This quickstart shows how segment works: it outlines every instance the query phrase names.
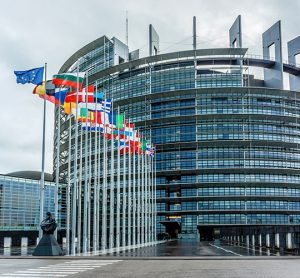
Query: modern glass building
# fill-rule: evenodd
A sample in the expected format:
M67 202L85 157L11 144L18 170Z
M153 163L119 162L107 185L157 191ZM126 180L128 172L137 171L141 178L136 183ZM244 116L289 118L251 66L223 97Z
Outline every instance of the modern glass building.
M0 175L0 241L3 241L4 236L12 237L12 242L15 246L20 240L23 235L29 238L29 243L35 244L38 233L40 221L39 216L40 205L39 201L40 195L40 179L39 181L40 174L39 172L26 171L22 172L16 172L5 175ZM55 183L51 182L52 176L46 173L44 211L54 212L54 195ZM63 204L61 200L59 202L59 209L61 210ZM59 228L61 224L61 220L59 220ZM0 242L0 246L4 244Z
M288 43L289 62L283 62L280 21L263 34L263 56L255 57L248 54L248 49L242 46L241 18L239 16L229 31L230 48L198 49L188 50L169 53L159 53L159 37L151 24L149 28L149 57L139 57L139 51L128 52L128 47L115 38L111 39L104 36L86 45L71 56L59 71L66 72L82 57L79 69L88 73L88 84L96 84L98 90L102 90L138 128L148 136L156 147L157 192L157 234L162 234L171 222L177 222L182 236L193 236L197 234L197 224L300 224L300 120L300 68L295 64L296 56L300 51L300 37ZM67 176L66 148L62 145L60 174L62 179ZM284 87L284 75L289 75L289 89ZM67 122L63 117L61 121L62 133ZM275 58L270 57L274 47ZM66 133L61 137L68 141Z

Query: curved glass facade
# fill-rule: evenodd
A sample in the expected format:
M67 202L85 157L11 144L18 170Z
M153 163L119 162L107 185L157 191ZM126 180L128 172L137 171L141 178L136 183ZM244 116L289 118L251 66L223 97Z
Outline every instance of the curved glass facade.
M0 175L0 231L13 231L17 230L22 231L36 231L39 227L39 213L40 205L39 201L40 187L40 181L22 178L11 177L4 175ZM45 182L45 196L44 211L54 211L54 194L55 184L51 182ZM61 220L63 216L61 213L58 221L60 229L61 224ZM59 206L60 212L62 209L62 202L60 199Z
M175 59L159 59L133 66L130 62L122 64L123 68L109 67L89 77L90 84L97 82L97 88L106 92L107 97L112 98L115 104L142 131L148 136L156 147L157 191L157 233L164 233L164 227L158 222L167 220L180 222L182 234L197 234L197 224L285 224L300 223L300 151L299 147L300 137L300 93L290 91L245 85L243 70L238 67L229 66L226 70L219 71L203 67L199 69L196 61L188 57Z

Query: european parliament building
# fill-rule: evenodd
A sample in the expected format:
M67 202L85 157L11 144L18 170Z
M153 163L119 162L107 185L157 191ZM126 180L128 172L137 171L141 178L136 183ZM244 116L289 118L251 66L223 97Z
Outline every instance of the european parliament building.
M116 38L101 37L79 49L61 66L60 73L70 71L81 56L79 70L88 72L88 83L93 84L97 83L97 88L105 93L120 109L151 141L156 147L156 161L157 235L175 229L175 233L180 233L182 237L192 237L197 236L199 225L292 225L300 224L300 121L300 68L296 63L296 57L300 52L300 37L288 42L288 62L284 61L282 52L281 21L275 24L262 35L263 52L261 56L251 56L249 50L242 43L241 17L239 16L229 30L229 48L197 49L195 21L194 24L193 49L169 53L161 53L158 34L152 25L149 26L149 56L140 58L140 50L129 51L128 46ZM67 148L63 145L69 140L66 131L67 120L62 117L60 121L62 143L60 154L60 176L63 180L67 175ZM57 160L56 153L53 161ZM290 81L286 85L284 80Z

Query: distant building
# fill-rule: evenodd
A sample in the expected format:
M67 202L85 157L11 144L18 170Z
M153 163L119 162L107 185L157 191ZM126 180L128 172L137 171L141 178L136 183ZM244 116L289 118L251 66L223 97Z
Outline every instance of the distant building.
M12 237L12 246L20 246L21 238L24 237L29 237L29 245L34 245L38 236L39 225L40 223L39 215L40 207L39 209L40 187L40 172L28 171L24 171L20 172L16 172L5 175L0 175L0 246L3 246L4 237ZM49 211L54 213L54 193L55 183L51 182L53 176L49 174L45 174L45 201L44 210L45 212Z

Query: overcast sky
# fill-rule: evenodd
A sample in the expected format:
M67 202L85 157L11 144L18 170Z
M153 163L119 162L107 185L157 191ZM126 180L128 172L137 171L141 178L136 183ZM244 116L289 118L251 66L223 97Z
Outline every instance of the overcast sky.
M48 78L56 73L60 67L75 51L95 39L103 35L110 37L115 36L125 42L125 14L128 9L129 23L129 50L140 48L143 56L147 54L148 33L148 24L153 24L160 37L160 46L161 52L169 52L185 49L192 49L192 17L197 15L197 36L198 48L221 47L228 47L228 30L237 16L242 14L243 41L244 47L249 47L249 53L261 54L261 34L278 20L282 19L283 47L286 56L286 42L300 35L300 1L294 0L253 0L249 1L235 0L122 0L84 0L12 0L1 1L0 12L0 75L1 93L0 110L1 115L0 130L0 173L5 173L22 170L41 170L42 115L43 103L37 96L32 95L33 84L21 85L15 82L14 70L23 70L41 66L46 62L48 63ZM46 162L46 171L52 172L53 108L52 104L47 104Z

